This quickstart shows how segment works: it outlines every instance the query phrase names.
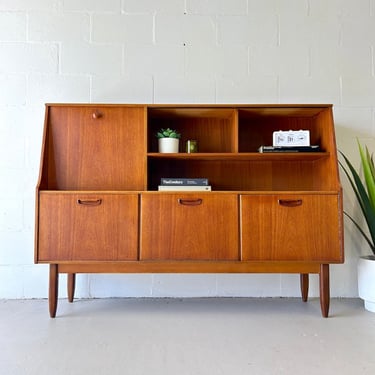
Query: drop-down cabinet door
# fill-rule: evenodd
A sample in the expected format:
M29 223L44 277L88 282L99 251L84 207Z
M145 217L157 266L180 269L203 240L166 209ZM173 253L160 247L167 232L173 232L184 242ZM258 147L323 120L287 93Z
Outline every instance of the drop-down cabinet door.
M138 194L134 193L125 194L91 193L40 192L39 207L39 214L40 220L38 230L38 261L45 262L68 261L106 261L137 260L138 256Z
M239 260L238 217L238 194L217 194L213 193L193 194L170 194L141 194L141 231L140 260L147 260Z
M241 237L242 259L252 261L307 261L323 263L336 263L343 261L341 242L341 230L342 220L339 207L339 198L337 194L272 194L268 195L241 195Z

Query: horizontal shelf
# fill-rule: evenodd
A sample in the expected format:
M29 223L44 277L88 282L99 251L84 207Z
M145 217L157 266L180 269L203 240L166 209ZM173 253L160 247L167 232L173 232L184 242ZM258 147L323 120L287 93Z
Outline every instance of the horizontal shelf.
M259 153L255 152L255 153L187 153L147 153L148 158L159 159L191 160L219 160L242 161L250 160L253 161L313 161L329 157L330 153L328 152L293 152L289 153L285 152L269 153Z

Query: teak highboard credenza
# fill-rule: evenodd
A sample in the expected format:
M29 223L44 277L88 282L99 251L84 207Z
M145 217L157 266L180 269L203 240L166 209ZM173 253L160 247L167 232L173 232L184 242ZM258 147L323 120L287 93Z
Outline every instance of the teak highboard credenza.
M35 262L49 264L49 308L51 318L56 316L59 273L68 273L68 299L73 302L76 273L299 273L303 302L308 298L309 273L319 274L321 311L325 318L329 314L329 264L344 261L342 194L339 178L332 109L332 105L239 105L47 104L46 109L40 173L36 193ZM259 146L272 145L273 131L309 130L311 144L320 146L319 152L292 152L258 153ZM157 191L162 177L208 178L213 191ZM156 131L168 127L176 129L182 134L179 153L157 153ZM186 153L184 146L188 139L198 140L199 153Z

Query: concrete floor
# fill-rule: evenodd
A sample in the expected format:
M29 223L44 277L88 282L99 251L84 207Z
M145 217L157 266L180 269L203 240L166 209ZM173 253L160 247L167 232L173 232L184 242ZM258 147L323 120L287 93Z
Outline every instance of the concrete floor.
M112 299L78 300L72 304L60 299L56 319L49 319L47 300L0 300L0 371L1 375L36 374L40 375L115 374L211 375L304 374L335 374L346 375L375 374L375 314L364 310L362 301L355 299L331 299L330 318L321 318L318 298L303 304L299 299L277 298L208 298L204 299Z

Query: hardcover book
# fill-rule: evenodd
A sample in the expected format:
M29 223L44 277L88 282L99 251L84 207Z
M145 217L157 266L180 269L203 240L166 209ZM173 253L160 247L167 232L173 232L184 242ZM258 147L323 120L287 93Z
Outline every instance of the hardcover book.
M208 179L206 178L161 178L161 185L174 186L192 186L196 185L201 186L207 186L208 184Z

